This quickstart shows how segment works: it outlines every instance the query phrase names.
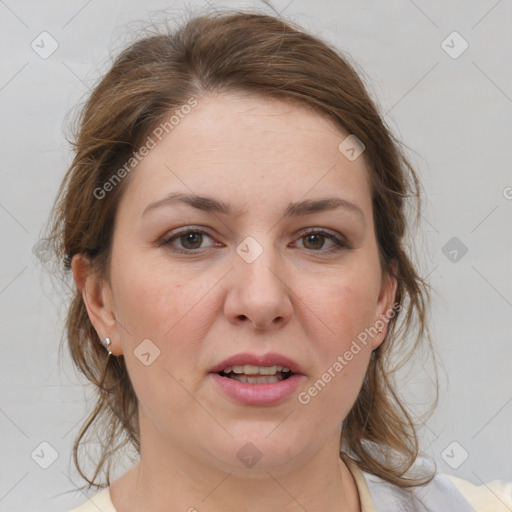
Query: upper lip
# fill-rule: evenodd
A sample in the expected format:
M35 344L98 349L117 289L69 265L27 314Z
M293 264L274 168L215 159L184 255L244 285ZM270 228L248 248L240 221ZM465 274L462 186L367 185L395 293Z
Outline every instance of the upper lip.
M280 366L289 368L292 373L301 374L303 371L300 365L295 361L283 355L276 353L269 353L261 355L248 353L241 353L232 356L213 366L210 370L211 373L217 373L222 372L226 367L249 365L264 367Z

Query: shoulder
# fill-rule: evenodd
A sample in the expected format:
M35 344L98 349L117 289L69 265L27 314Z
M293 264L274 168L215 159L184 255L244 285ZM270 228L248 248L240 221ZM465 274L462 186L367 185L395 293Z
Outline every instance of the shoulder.
M432 480L427 484L406 489L391 484L372 474L362 472L366 481L373 500L376 505L376 512L389 512L402 509L413 512L438 512L442 511L459 512L510 512L512 508L512 482L505 482L496 480L480 485L476 485L464 479L450 475L437 472L433 461L425 457L419 457L405 476L418 478L434 474Z
M405 510L412 512L481 512L474 509L465 497L453 483L442 474L436 473L431 481L424 485L408 488L403 488L392 484L372 474L363 472L365 478L377 512L394 512L398 510Z
M419 456L405 474L406 478L422 480L430 478L428 483L411 487L402 487L393 484L373 474L362 471L376 512L395 512L399 510L406 510L410 512L479 512L474 509L459 489L445 475L438 473L434 460L424 456ZM399 457L399 453L389 452L388 457Z
M70 511L71 512L98 512L99 509L102 512L116 512L116 511L111 501L110 495L110 491L109 487L107 487L89 499L84 503L80 506Z
M394 485L379 477L361 470L367 485L376 512L395 512L400 509L410 512L512 512L512 482L507 482L496 480L477 485L458 477L438 472L434 459L421 455L415 461L404 476L409 478L420 479L432 477L427 484L406 488ZM396 451L386 452L386 459L400 456Z
M453 483L469 502L477 512L510 512L512 509L512 482L505 482L501 480L495 480L484 483L481 485L476 485L464 479L450 475L444 475L446 479Z

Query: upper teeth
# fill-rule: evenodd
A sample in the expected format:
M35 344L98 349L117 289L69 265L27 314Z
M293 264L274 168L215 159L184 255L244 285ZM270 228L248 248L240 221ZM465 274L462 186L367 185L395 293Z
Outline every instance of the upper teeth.
M274 375L278 372L290 372L290 369L286 367L278 366L262 367L250 365L244 365L238 366L226 367L223 372L228 373L232 372L237 374L256 375Z

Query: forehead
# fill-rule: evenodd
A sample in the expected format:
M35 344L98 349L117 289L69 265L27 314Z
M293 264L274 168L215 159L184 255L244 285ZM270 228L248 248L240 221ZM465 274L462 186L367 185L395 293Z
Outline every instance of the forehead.
M236 204L237 198L242 203L280 201L284 203L320 194L338 192L348 199L359 200L362 208L370 206L370 189L366 165L363 155L352 162L340 152L339 145L349 134L335 124L333 120L298 102L285 101L252 95L211 94L197 98L197 106L181 117L138 165L130 178L131 182L126 192L132 202L154 200L171 191L222 196L227 202Z
M222 153L236 152L238 157L251 156L258 152L263 163L268 159L291 159L298 162L306 153L309 158L315 158L320 142L324 148L334 142L333 151L337 150L337 140L348 135L327 116L298 101L282 100L256 95L222 94L209 95L199 98L197 107L181 120L167 137L168 146L186 143L187 149L199 157L206 156L211 152Z

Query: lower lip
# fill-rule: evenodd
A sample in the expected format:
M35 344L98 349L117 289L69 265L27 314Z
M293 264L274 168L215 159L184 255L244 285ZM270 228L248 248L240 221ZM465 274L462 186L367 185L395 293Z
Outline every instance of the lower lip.
M260 406L277 404L288 398L296 392L305 377L304 375L296 374L286 379L274 383L254 384L243 383L233 379L224 377L216 373L210 374L225 395L237 402L246 405L253 405Z

